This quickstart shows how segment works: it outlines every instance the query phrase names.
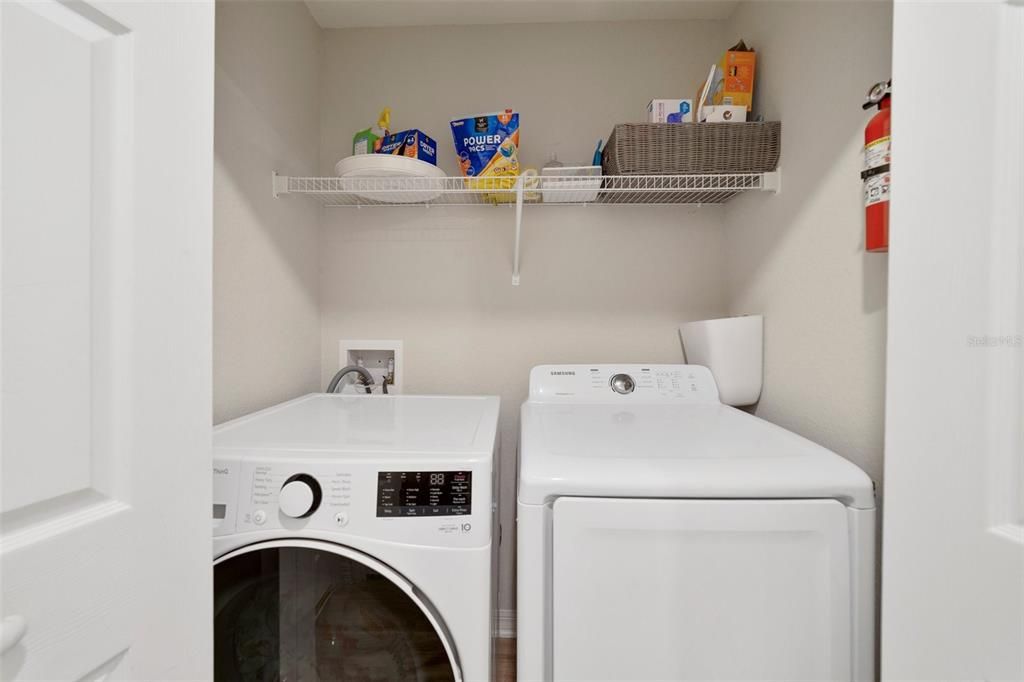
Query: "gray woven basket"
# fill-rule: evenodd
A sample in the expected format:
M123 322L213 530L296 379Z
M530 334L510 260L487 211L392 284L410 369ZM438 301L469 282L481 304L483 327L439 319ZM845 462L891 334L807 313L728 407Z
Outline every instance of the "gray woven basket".
M781 122L712 123L648 123L616 125L603 153L602 166L604 175L722 173L768 172L776 169L780 155L781 139Z

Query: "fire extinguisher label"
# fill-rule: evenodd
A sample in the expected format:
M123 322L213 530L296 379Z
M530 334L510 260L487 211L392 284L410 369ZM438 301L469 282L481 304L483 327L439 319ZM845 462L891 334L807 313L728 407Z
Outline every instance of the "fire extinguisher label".
M864 182L863 186L865 207L890 200L891 174L888 167L891 162L891 139L888 135L877 139L865 145L864 150Z
M869 170L876 167L891 163L891 138L888 136L874 140L864 146L864 170Z
M885 172L867 177L864 182L864 195L865 207L870 206L882 202L890 201L891 177L891 173L887 171Z

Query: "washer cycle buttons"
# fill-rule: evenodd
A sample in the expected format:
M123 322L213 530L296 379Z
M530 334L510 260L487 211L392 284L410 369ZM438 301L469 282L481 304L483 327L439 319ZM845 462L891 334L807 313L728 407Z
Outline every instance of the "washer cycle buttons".
M322 501L322 490L320 484L311 476L307 474L295 474L286 480L279 493L278 501L281 512L287 516L294 518L306 518L316 511Z
M262 525L265 523L267 516L265 510L258 510L253 513L252 520L257 525Z

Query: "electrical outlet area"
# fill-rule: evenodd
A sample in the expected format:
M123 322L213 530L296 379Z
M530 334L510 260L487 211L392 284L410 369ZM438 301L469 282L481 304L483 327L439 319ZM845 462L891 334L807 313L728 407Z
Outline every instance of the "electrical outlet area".
M370 373L374 380L369 391L374 394L383 394L386 382L388 394L398 394L402 392L402 342L395 340L341 340L339 344L339 368L353 365L362 367ZM358 373L353 372L344 379L339 392L347 394L366 394L366 388Z

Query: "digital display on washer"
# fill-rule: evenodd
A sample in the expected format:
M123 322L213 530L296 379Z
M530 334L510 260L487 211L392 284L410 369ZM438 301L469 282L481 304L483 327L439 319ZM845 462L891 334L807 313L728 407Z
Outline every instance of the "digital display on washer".
M377 503L376 517L459 516L471 514L471 497L472 471L433 471L429 472L378 472Z

